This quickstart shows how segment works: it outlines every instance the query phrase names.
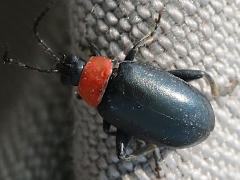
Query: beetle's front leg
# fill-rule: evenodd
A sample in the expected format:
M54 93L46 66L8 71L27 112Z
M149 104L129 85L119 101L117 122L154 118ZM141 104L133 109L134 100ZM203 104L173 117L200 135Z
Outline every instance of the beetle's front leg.
M116 147L120 149L120 153L119 153L118 154L119 160L120 159L128 161L135 160L136 160L138 156L142 155L146 155L152 152L154 152L157 147L156 145L152 144L148 144L143 147L140 147L142 148L136 150L132 153L128 155L127 153L126 155L126 149L128 144L125 143L125 147L123 142L122 144L118 142L117 144L118 146ZM128 138L130 137L126 137ZM131 139L127 139L129 140ZM118 152L118 150L116 151ZM119 155L120 154L120 156Z
M136 159L137 157L142 155L146 155L150 153L154 152L157 147L155 144L149 144L143 147L138 150L137 150L131 154L127 156L129 157L125 158L125 160L130 160L128 161Z
M129 157L126 152L126 150L128 146L131 139L131 136L130 136L118 129L117 131L116 138L116 151L118 158L123 160L127 160L128 156Z
M178 77L183 80L188 82L194 80L199 79L205 77L209 83L211 88L211 91L214 96L218 96L219 94L217 86L214 80L207 72L199 70L192 70L183 69L179 70L173 70L167 71L170 73L177 77Z

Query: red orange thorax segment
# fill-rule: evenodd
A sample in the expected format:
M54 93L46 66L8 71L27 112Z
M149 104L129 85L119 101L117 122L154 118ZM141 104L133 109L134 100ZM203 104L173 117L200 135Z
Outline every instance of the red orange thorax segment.
M103 56L91 56L89 60L84 67L83 71L82 71L78 87L78 92L79 94L82 98L84 100L90 105L96 108L101 101L101 100L107 86L108 82L109 79L112 73L113 65L111 59L108 58Z

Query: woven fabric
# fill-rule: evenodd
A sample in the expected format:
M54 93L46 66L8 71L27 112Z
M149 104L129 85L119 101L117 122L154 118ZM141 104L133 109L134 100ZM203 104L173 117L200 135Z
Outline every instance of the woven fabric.
M40 2L28 0L23 3L15 1L1 1L1 24L4 24L1 29L0 48L0 74L1 78L0 117L0 180L69 180L73 179L72 162L71 152L73 123L71 115L70 100L70 89L66 90L59 81L59 77L55 74L47 74L24 70L20 68L9 65L4 65L2 61L2 55L4 50L2 46L5 42L9 49L9 57L18 59L25 63L47 68L53 63L53 60L42 54L43 49L37 45L37 42L33 35L32 29L34 18L40 14L48 1L44 0ZM62 44L65 48L68 43L66 36L66 21L61 14L66 9L64 5L52 10L40 23L39 26L40 36L52 45L51 48L61 51L58 44ZM5 15L11 10L11 16ZM60 27L63 31L59 31ZM54 37L58 37L56 41Z
M25 78L24 91L18 99L13 102L9 113L8 119L1 119L0 146L0 179L3 180L63 180L72 178L72 159L70 155L72 140L72 119L69 115L71 111L69 104L70 100L66 95L69 94L58 82L56 78L44 78L42 74L30 76L33 78Z
M164 69L181 69L186 68L206 70L215 80L219 88L220 96L216 98L212 97L208 83L204 79L192 83L210 99L216 115L216 125L214 131L206 141L192 148L180 149L169 153L160 164L160 175L162 179L240 179L240 140L240 114L238 110L240 106L240 95L238 83L240 71L240 5L238 1L216 0L198 0L194 1L188 0L175 1L163 0L72 0L70 8L70 18L72 41L72 49L74 53L87 57L88 53L83 50L87 47L88 40L92 42L108 56L122 61L126 53L134 43L150 31L154 25L154 20L163 9L160 25L154 37L155 41L139 50L137 57L138 61L146 62ZM109 137L102 132L102 120L96 110L88 107L82 102L73 98L75 121L74 146L73 153L76 179L115 179L119 178L126 179L155 179L154 168L154 162L152 157L140 157L136 162L124 162L117 159L115 152L115 141L113 137ZM231 88L235 85L235 89Z

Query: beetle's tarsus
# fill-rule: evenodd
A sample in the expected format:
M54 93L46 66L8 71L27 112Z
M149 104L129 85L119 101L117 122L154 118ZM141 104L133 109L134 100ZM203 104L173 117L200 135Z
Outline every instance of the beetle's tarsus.
M203 75L207 80L211 88L211 93L212 91L213 96L218 97L219 95L219 90L217 86L217 85L212 77L207 73L203 71L201 72L205 73Z
M233 80L230 80L230 84L228 85L219 93L221 97L222 96L231 95L235 89L239 84L239 80L237 79Z

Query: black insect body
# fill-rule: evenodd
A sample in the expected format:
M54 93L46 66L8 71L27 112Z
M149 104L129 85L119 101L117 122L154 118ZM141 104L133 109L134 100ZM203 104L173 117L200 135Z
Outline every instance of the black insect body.
M126 149L131 138L135 137L150 143L149 145L154 148L153 144L162 145L173 148L181 148L197 144L206 139L214 128L215 120L214 113L210 103L204 95L195 88L186 82L206 76L211 82L212 90L216 92L216 88L212 80L209 75L202 71L196 70L182 70L164 71L158 68L149 65L136 62L128 62L125 58L125 62L121 63L117 71L116 75L109 80L108 85L102 100L98 107L99 112L103 118L104 122L104 129L106 133L116 135L116 141L118 157L124 159L135 158L135 155L126 155ZM110 125L117 127L117 132L110 132ZM149 151L154 149L145 148Z
M106 91L103 97L102 101L98 107L99 113L101 114L105 121L110 123L127 133L144 140L151 141L153 143L166 145L172 147L182 147L191 145L201 141L207 137L214 127L214 114L211 106L208 100L197 90L179 78L168 72L153 67L146 64L142 64L135 62L137 63L121 63L117 73L118 75L110 80ZM183 70L182 73L186 73L185 76L192 72ZM197 71L193 71L195 74Z
M56 59L56 64L53 68L46 70L24 64L8 57L7 50L4 54L3 59L5 63L17 65L29 69L50 73L60 73L61 79L64 84L69 84L74 86L78 86L78 94L89 104L97 108L103 119L103 129L107 134L116 136L116 146L117 156L121 159L129 160L136 157L139 154L152 151L158 145L174 148L179 148L191 146L199 143L206 139L214 128L215 119L213 110L211 104L202 93L187 82L204 77L208 80L214 95L217 95L217 89L212 77L205 72L198 70L177 70L165 71L147 64L140 63L134 59L138 49L142 45L151 38L158 26L160 20L161 14L157 20L154 30L135 44L132 49L128 52L124 61L119 63L119 67L113 70L112 61L106 57L100 55L100 51L95 46L90 43L90 49L93 55L87 63L82 58L74 56L69 56L59 57L41 40L37 31L37 27L40 21L50 8L47 8L37 19L34 25L34 33L39 42L49 54ZM148 143L144 148L130 154L127 154L126 150L132 137L136 139L144 140ZM111 131L111 126L116 127L117 131Z

